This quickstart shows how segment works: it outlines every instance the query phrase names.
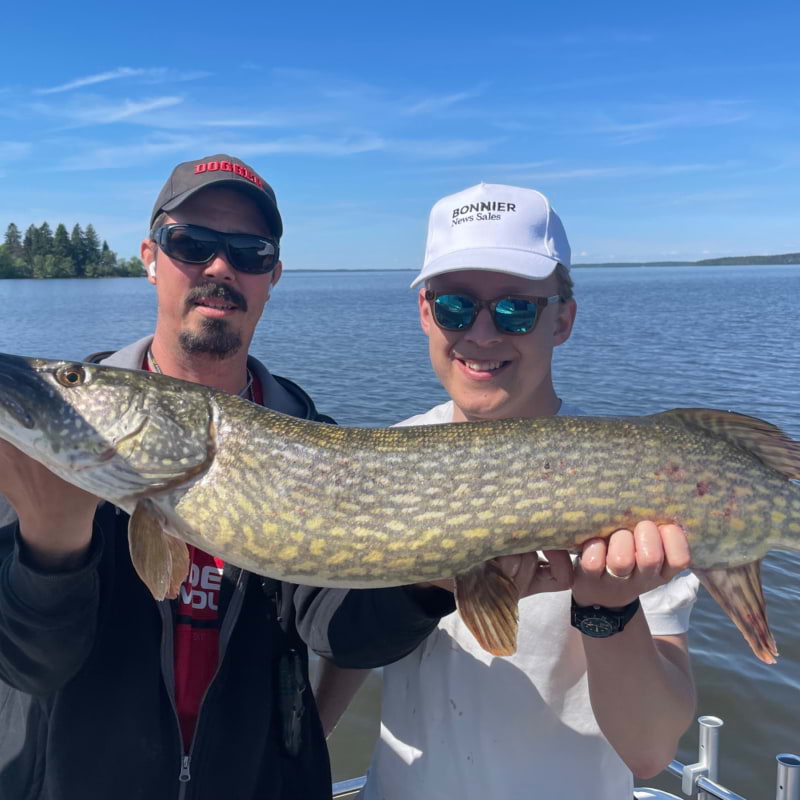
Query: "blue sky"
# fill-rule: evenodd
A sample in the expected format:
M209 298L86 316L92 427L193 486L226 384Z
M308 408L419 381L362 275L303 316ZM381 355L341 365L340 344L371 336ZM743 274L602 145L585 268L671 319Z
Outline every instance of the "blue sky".
M286 226L282 251L285 268L415 268L421 262L428 210L438 198L481 181L531 186L547 194L565 222L576 261L695 259L714 256L800 251L800 2L549 3L517 2L294 3L152 3L6 4L0 70L0 225L90 222L121 256L136 253L153 201L172 167L180 161L223 151L246 160L275 187Z

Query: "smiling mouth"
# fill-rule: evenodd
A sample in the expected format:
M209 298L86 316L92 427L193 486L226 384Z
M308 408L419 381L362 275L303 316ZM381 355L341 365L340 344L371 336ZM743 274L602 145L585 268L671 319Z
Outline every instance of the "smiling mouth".
M495 372L512 362L507 360L503 361L499 360L489 361L479 361L457 357L457 360L473 372Z

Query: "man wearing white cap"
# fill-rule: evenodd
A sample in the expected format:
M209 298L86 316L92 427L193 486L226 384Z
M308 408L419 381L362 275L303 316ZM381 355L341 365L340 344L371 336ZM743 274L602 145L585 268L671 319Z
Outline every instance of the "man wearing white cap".
M504 570L514 579L521 594L518 652L510 657L493 657L481 649L456 614L448 615L413 653L385 668L381 731L363 795L366 800L523 798L615 800L632 796L633 774L647 778L659 772L673 758L678 740L693 718L695 699L687 648L688 617L698 587L694 576L677 576L689 563L685 535L677 526L640 522L635 529L588 542L574 565L565 551L547 553L549 565L533 554L500 558ZM420 324L428 337L431 363L452 400L399 424L410 425L582 413L554 392L551 371L552 350L569 338L577 311L570 274L570 247L561 221L540 192L510 186L481 184L438 201L431 212L424 266L412 286L419 286Z

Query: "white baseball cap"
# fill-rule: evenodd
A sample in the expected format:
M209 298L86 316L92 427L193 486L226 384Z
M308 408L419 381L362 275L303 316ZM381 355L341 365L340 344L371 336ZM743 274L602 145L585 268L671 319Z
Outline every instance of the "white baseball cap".
M433 207L430 214L424 264L411 288L436 275L459 270L486 270L506 273L529 279L541 279L550 275L559 263L570 268L571 251L562 222L544 195L535 190L507 185L482 183L439 200Z

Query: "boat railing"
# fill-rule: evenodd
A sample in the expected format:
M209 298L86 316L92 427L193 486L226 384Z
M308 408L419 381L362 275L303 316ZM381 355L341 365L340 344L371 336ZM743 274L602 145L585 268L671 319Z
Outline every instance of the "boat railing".
M724 724L720 717L702 716L698 718L699 731L698 762L686 765L675 759L664 770L681 779L681 795L699 800L748 800L718 782L719 774L719 748L720 730ZM777 774L775 800L800 800L800 756L788 753L776 755L777 765ZM347 800L354 797L367 781L364 776L333 784L333 800ZM634 797L638 800L680 800L680 796L656 789L637 787L634 791Z

